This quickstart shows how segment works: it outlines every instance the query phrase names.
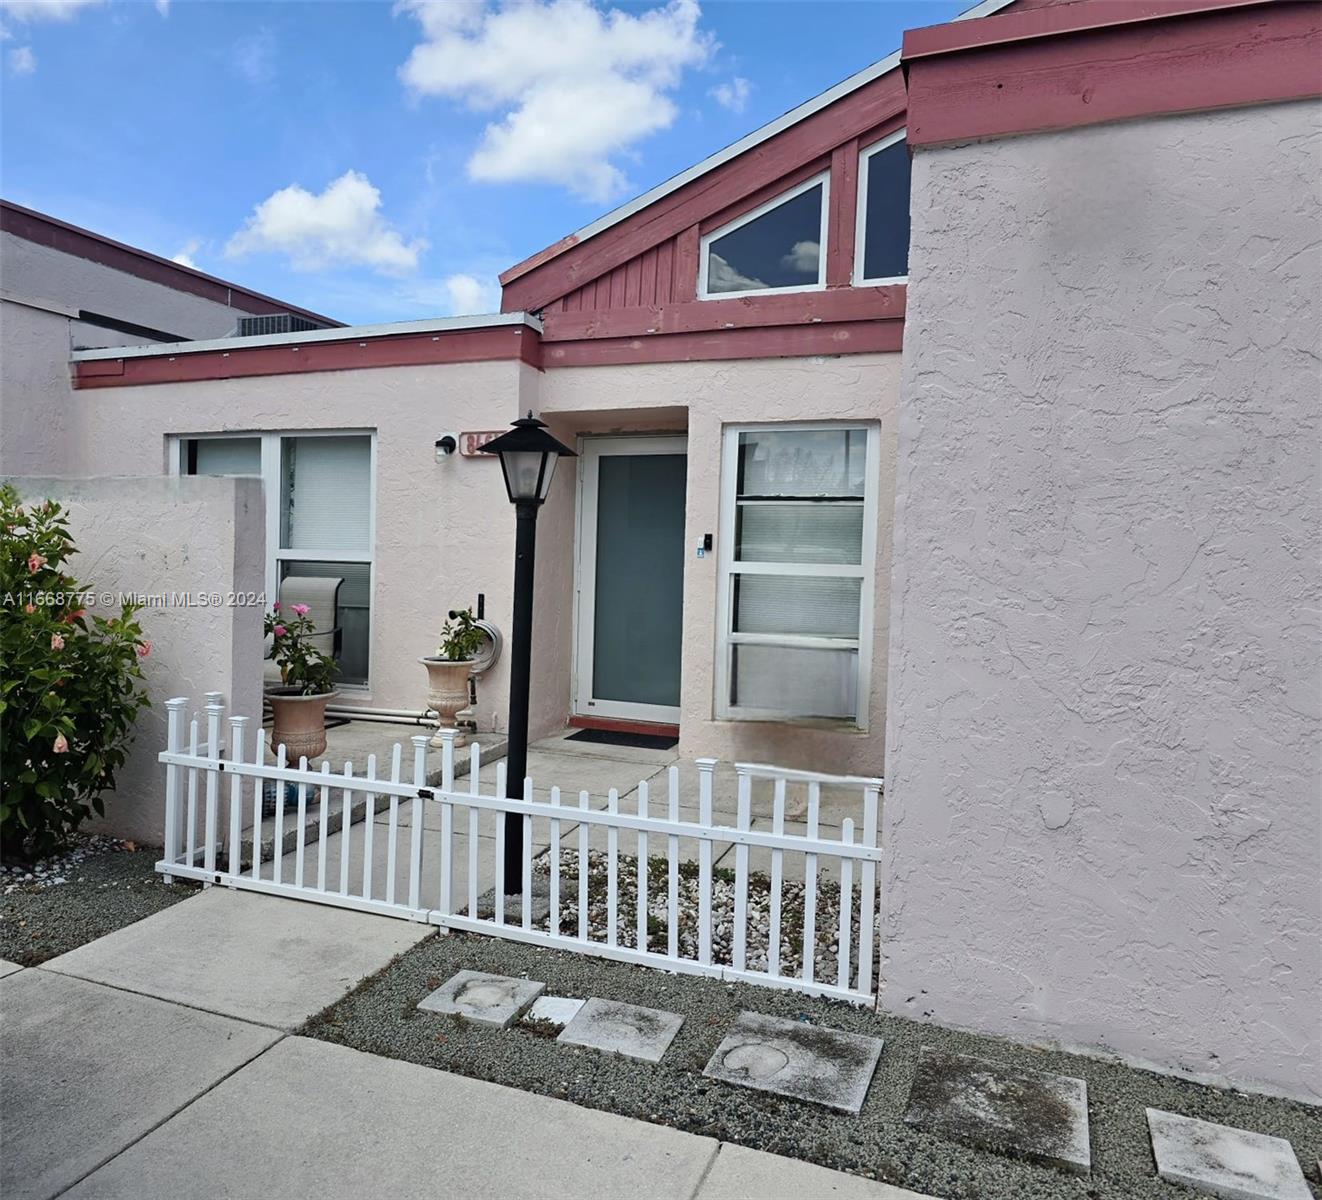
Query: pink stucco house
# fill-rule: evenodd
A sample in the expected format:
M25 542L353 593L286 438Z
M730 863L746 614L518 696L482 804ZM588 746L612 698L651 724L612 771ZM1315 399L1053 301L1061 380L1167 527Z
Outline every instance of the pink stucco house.
M488 618L507 627L513 528L496 462L465 452L530 409L576 450L540 517L532 734L574 723L678 728L681 752L885 776L882 1006L956 1025L1112 1052L1194 1075L1318 1099L1319 892L1318 375L1319 8L1299 2L1022 2L981 4L962 21L910 33L896 53L505 272L501 314L364 327L322 329L73 351L49 395L61 432L20 457L28 474L257 474L265 482L265 585L331 568L344 579L344 704L387 711L419 708L424 655L446 610L484 595ZM506 710L501 666L483 681L477 711L484 726Z

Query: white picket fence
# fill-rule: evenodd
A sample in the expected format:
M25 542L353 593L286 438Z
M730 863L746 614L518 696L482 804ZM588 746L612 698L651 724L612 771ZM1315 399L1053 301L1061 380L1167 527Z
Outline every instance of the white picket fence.
M494 786L482 787L480 747L473 744L465 787L456 788L454 734L445 731L440 787L426 785L428 736L413 736L410 776L404 777L402 747L395 744L387 776L378 778L376 756L369 756L364 774L287 763L282 745L273 764L265 763L262 730L256 728L249 759L247 717L225 717L219 694L208 693L204 713L187 720L185 697L168 701L168 748L159 756L167 771L164 856L155 869L164 875L356 909L682 972L740 980L866 1003L875 1002L878 818L882 780L821 774L739 762L733 826L714 820L717 759L697 759L698 812L684 812L678 767L670 767L654 814L648 780L638 783L631 811L622 811L619 789L610 789L605 809L594 808L586 790L566 804L556 786L540 800L532 778L523 780L522 799L506 798L505 762L496 762ZM484 893L504 894L505 816L522 817L521 903L516 914L482 901ZM857 794L857 816L842 819L837 838L821 822L822 787ZM545 876L550 915L534 918L533 884ZM771 791L770 813L753 817L753 793L758 784ZM276 788L274 816L262 816L267 782ZM732 847L733 871L715 865Z

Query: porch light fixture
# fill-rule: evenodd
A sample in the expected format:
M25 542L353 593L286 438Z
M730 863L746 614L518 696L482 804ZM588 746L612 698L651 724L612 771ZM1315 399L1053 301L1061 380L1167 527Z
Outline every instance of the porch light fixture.
M522 799L527 755L536 524L538 510L547 497L558 458L576 454L546 431L546 424L530 414L514 422L510 430L481 447L481 452L499 456L509 499L516 509L516 537L511 644L506 794L509 799ZM514 811L505 813L504 886L506 896L522 893L523 817Z

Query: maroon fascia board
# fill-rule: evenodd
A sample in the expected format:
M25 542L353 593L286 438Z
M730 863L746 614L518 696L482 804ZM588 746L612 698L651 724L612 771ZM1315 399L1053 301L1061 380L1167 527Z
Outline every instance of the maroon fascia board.
M190 268L6 200L0 200L0 229L22 239L91 261L174 290L191 294L255 315L291 313L332 328L343 327L344 323Z
M906 33L903 55L908 85L908 142L913 148L1080 127L1119 120L1287 101L1322 95L1322 6L1310 0L1164 0L1083 0L1070 4Z

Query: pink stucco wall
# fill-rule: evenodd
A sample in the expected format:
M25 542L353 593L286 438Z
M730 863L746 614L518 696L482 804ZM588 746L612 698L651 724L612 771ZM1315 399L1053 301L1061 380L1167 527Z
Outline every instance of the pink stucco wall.
M1322 990L1322 730L1319 634L1319 212L1320 106L1314 102L1163 118L917 152L913 169L913 226L899 451L884 830L882 1007L897 1014L1121 1055L1179 1072L1318 1100L1322 1093L1318 1006Z
M162 840L164 824L164 772L156 758L165 745L166 699L183 694L200 710L205 691L221 692L230 713L261 721L262 610L239 604L211 604L211 594L248 593L262 588L264 552L263 507L259 482L249 479L167 478L157 474L147 478L12 478L24 500L55 499L66 508L77 551L69 567L80 584L98 595L88 610L94 615L119 615L121 595L149 595L138 617L152 650L142 663L150 706L138 719L131 753L118 774L116 790L104 796L107 814L87 827L154 845ZM191 606L178 602L186 595L197 599Z
M882 451L877 487L880 496L869 735L806 726L713 721L717 558L686 559L681 750L686 754L757 758L817 769L880 772L885 708L885 638L899 355L875 354L833 358L665 364L538 371L513 361L404 367L90 390L72 393L70 470L81 473L165 471L167 435L228 431L375 429L377 436L376 563L370 695L361 702L383 708L419 708L426 690L417 657L432 650L445 610L486 593L489 618L509 630L514 522L494 459L434 458L434 441L444 431L499 428L528 408L540 412L559 436L572 443L580 434L686 430L690 444L686 545L718 529L721 428L726 422L861 418L880 422ZM532 726L534 737L562 727L569 713L572 664L576 474L572 460L563 463L539 525ZM501 663L481 681L477 713L481 728L503 728L507 706L507 664Z
M863 354L824 358L768 359L557 369L542 375L542 414L560 433L629 431L670 425L687 410L688 460L680 750L683 755L746 759L817 770L881 774L886 700L886 657L891 515L900 367L899 354ZM721 437L725 424L840 419L877 421L880 428L879 499L869 733L847 732L805 724L714 720L718 554L698 559L692 551L706 532L719 537Z

